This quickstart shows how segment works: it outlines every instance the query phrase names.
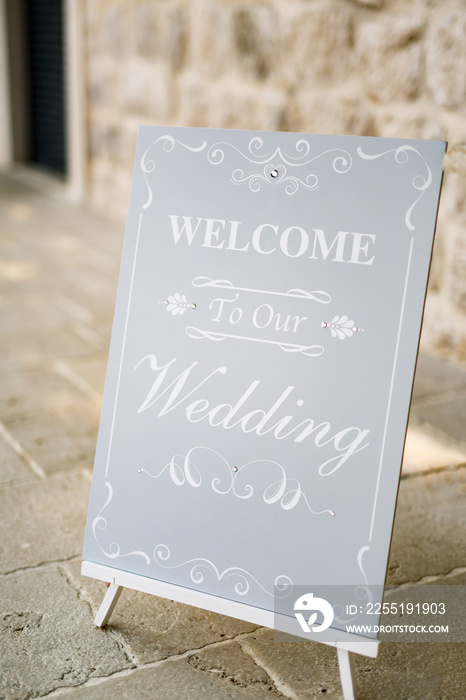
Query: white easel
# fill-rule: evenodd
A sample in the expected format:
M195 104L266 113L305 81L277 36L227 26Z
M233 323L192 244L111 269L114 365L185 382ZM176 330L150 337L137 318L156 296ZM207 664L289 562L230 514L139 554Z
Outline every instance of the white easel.
M91 562L83 561L82 574L98 580L106 581L109 586L94 621L99 628L107 624L124 588L129 588L197 607L273 629L278 618L280 618L280 630L296 637L296 630L293 620L287 616L204 593L184 588ZM373 658L378 654L379 641L330 628L322 632L305 635L307 639L336 647L344 700L357 700L357 691L353 655L356 653Z

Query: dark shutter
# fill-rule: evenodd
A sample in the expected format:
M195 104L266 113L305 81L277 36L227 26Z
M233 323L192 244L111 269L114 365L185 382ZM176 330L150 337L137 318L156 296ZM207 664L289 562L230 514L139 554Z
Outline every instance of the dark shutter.
M63 15L62 0L27 0L28 35L29 51L30 116L31 161L59 172L65 172L65 120L64 89L63 30Z

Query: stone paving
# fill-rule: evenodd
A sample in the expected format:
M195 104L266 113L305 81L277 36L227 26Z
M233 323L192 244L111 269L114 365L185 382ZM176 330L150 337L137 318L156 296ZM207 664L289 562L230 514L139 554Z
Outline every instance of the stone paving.
M89 700L123 699L200 700L289 698L299 700L342 697L335 649L314 643L277 643L268 629L125 589L107 628L98 630L92 623L106 585L80 576L80 560L124 227L59 199L49 198L6 177L0 179L0 501L0 700L21 700L42 696ZM466 370L431 357L420 356L388 573L388 583L466 583ZM466 644L438 643L383 643L378 659L356 658L360 698L387 700L462 700L466 695Z

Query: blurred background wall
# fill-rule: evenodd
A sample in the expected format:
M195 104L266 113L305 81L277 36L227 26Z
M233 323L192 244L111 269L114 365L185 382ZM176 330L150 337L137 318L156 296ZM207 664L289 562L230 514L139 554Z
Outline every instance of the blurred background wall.
M81 199L123 221L127 210L137 130L140 123L365 135L448 140L449 147L422 341L423 351L466 362L466 6L465 0L0 0L0 165L17 173L44 169L63 178L73 199Z

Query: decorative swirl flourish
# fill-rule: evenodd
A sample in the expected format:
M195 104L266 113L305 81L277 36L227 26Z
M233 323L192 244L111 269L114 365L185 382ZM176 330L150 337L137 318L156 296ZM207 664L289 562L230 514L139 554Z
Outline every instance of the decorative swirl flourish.
M352 165L352 158L349 152L343 149L336 148L327 150L315 156L308 158L311 148L309 142L304 139L298 140L295 145L296 151L302 155L294 157L282 151L280 146L274 150L264 154L259 153L263 146L263 139L259 137L255 137L250 140L248 147L249 152L253 157L251 158L231 143L225 142L219 142L210 146L207 153L207 157L209 162L214 165L220 164L225 159L225 147L231 148L251 163L264 165L279 157L282 162L290 166L303 166L315 161L330 153L339 153L335 157L332 165L335 172L342 173L348 172Z
M153 553L154 559L162 568L174 569L188 566L192 566L189 573L192 582L198 585L203 583L206 572L213 574L219 583L234 576L237 580L234 586L235 593L240 596L244 596L249 592L252 581L267 594L271 596L278 595L284 597L290 594L292 590L292 581L288 576L284 575L277 576L274 582L275 590L270 591L260 584L258 580L250 573L246 570L240 567L228 567L222 572L217 568L213 562L205 558L194 558L178 564L165 564L171 558L171 553L169 547L165 544L161 543L156 546Z
M104 555L111 559L113 559L135 555L143 557L147 564L150 565L151 561L149 556L144 551L134 551L123 554L119 544L115 542L110 543L108 550L105 550L99 542L97 530L104 531L107 527L107 520L102 516L102 512L105 510L112 500L113 496L113 489L110 482L105 482L108 492L108 496L106 502L92 522L92 530L94 538Z
M361 572L365 582L365 586L358 586L355 590L356 598L361 602L365 602L365 604L370 604L373 600L373 593L369 584L367 576L363 567L362 559L365 553L370 550L370 546L366 545L361 547L358 553L357 558L358 566Z
M233 291L243 291L262 294L288 297L293 298L307 299L325 304L331 303L331 296L326 292L318 290L309 291L298 289L292 289L286 292L282 292L234 286L229 280L215 280L206 276L198 276L192 280L192 285L198 288L209 287L232 290Z
M265 153L261 153L264 143L262 137L255 137L250 140L248 147L249 155L228 142L219 142L209 147L207 154L208 161L213 165L218 165L224 161L226 148L234 150L249 162L258 165L264 165L262 172L247 174L239 167L232 172L231 181L235 184L248 183L249 189L253 192L259 192L263 183L273 186L284 185L286 194L291 195L295 194L301 186L308 190L313 190L318 187L319 179L315 173L310 173L303 179L288 174L285 164L291 167L303 167L330 153L335 154L332 164L333 170L339 174L343 174L349 171L352 166L352 158L349 152L343 149L329 149L315 156L309 158L311 147L308 141L301 139L296 142L295 147L298 156L293 156L282 151L280 147Z
M167 470L173 483L177 486L182 486L187 483L194 488L199 487L202 483L202 475L191 457L196 450L203 450L204 452L211 453L220 459L220 463L223 468L226 484L225 488L220 488L221 482L218 476L214 477L211 482L212 489L217 493L223 495L227 493L232 489L233 481L233 474L230 465L221 455L211 448L201 446L197 446L190 449L185 457L181 455L174 455L168 464L163 467L160 472L153 474L143 468L139 471L145 473L151 478L156 479L161 477Z
M370 586L365 572L363 567L362 560L365 553L370 550L370 546L366 545L361 547L357 555L357 563L366 585L360 585L355 587L354 592L355 598L358 602L357 609L366 608L367 605L373 602L373 591ZM356 619L358 615L346 615L346 606L338 604L334 606L335 621L343 624L348 623Z
M358 586L355 590L355 595L359 602L363 602L367 605L373 601L373 593L369 584L367 576L364 570L362 561L365 553L370 550L370 546L366 545L361 547L358 553L357 558L358 566L365 581L365 585Z
M138 471L145 473L151 478L158 479L167 471L173 483L178 486L182 486L187 483L194 488L200 487L202 483L201 469L196 465L201 463L203 468L208 464L212 465L212 454L215 459L216 470L222 473L211 479L210 486L215 493L222 495L231 493L238 498L244 500L250 499L254 495L255 490L252 484L244 481L244 474L254 468L253 474L262 472L267 468L267 473L278 468L279 479L274 481L263 490L262 499L266 505L273 505L278 504L283 510L288 511L294 508L302 501L310 512L314 515L328 514L333 516L335 512L327 508L317 512L311 507L299 481L288 477L282 465L277 462L269 460L255 460L233 469L226 459L214 449L199 445L190 449L186 456L174 455L170 461L159 472L154 474L143 468ZM194 463L193 456L196 452L201 455Z
M285 185L285 191L287 195L294 195L298 190L300 185L308 190L315 190L318 186L318 177L312 173L307 175L304 181L295 176L287 175L286 166L269 164L264 167L262 175L258 173L250 175L245 175L244 171L240 168L233 171L231 178L233 183L238 184L248 183L249 189L253 192L258 192L261 188L262 182L272 186Z
M167 134L155 140L147 149L141 158L140 165L148 190L148 199L142 207L143 209L147 209L151 204L153 197L152 189L150 187L147 175L155 170L155 162L151 159L147 158L149 152L157 143L162 142L163 144L163 150L166 152L170 152L174 150L176 143L182 146L186 149L192 152L202 152L206 147L208 142L204 141L200 146L195 147L187 145Z
M415 227L411 221L411 215L413 210L432 183L432 171L421 153L415 148L409 145L406 145L377 154L370 155L363 152L361 147L357 147L357 152L360 157L366 160L372 160L377 159L393 152L395 159L398 164L404 164L408 162L410 153L416 153L423 161L427 171L427 176L417 175L412 179L412 187L420 193L413 203L408 209L405 216L405 224L409 231L414 231Z
M362 564L362 560L365 553L365 552L370 550L370 546L366 545L362 547L361 547L358 553L357 558L358 566L364 578L365 584L369 586L367 577Z
M333 154L332 168L337 174L343 174L349 171L352 166L352 158L349 152L343 149L329 149L317 155L310 157L311 147L309 141L300 138L295 144L296 155L285 153L278 147L268 152L263 152L264 141L261 137L255 136L248 143L248 153L244 153L234 145L227 142L218 142L209 147L207 153L207 160L212 165L218 165L224 161L226 148L234 150L252 164L265 166L261 172L248 175L240 167L234 170L230 180L235 184L242 184L247 182L250 190L255 193L260 190L263 183L273 186L281 185L285 187L286 194L293 195L302 187L311 191L318 187L319 179L315 173L309 173L302 179L288 173L285 164L291 167L303 167L329 154ZM148 199L141 207L146 210L152 202L153 194L149 181L148 175L154 171L156 166L154 160L148 157L149 152L157 143L161 142L166 153L172 152L177 144L191 152L198 153L204 151L208 145L205 140L200 146L190 146L168 134L164 134L154 141L146 150L141 158L140 165L148 191Z
M263 339L211 331L200 329L193 326L189 326L184 330L188 336L193 339L206 339L218 342L222 342L227 338L276 345L285 352L294 352L301 353L307 356L314 357L318 357L324 353L324 347L320 345L308 345L285 343L282 341Z

